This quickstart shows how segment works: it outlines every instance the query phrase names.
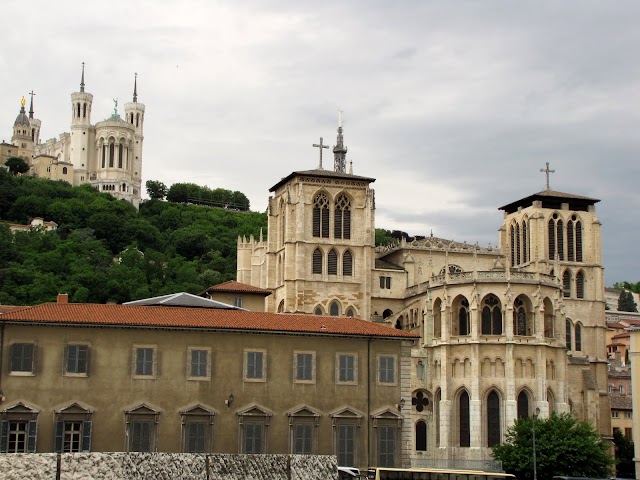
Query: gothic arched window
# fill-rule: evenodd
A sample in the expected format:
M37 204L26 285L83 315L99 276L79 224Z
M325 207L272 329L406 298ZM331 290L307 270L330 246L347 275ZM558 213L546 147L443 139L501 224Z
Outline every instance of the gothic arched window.
M323 258L322 252L320 248L316 248L313 253L312 258L312 272L315 274L322 274L322 262Z
M118 168L122 168L123 166L123 145L121 142L118 146Z
M570 219L567 223L567 260L572 262L575 261L575 254L574 231L574 222Z
M334 238L343 239L350 239L351 224L350 207L350 200L346 195L342 194L337 197L335 204L334 221Z
M278 313L283 313L284 311L284 304L285 306L284 300L281 300L278 306Z
M555 221L553 218L548 221L548 245L549 257L548 255L549 260L554 260L555 258L556 246L555 242L556 236L556 226ZM556 213L553 217L557 217Z
M517 413L518 419L525 418L529 418L529 398L525 391L521 391L517 398Z
M575 240L576 262L583 262L583 256L582 233L582 225L580 221L576 221L575 226Z
M463 298L460 303L457 320L458 325L458 335L462 336L466 336L470 334L469 306L469 304L466 298Z
M496 296L492 294L490 294L483 299L482 305L482 335L502 335L502 315L500 302Z
M500 407L500 400L498 395L494 390L487 396L487 447L493 447L501 442Z
M580 299L584 299L584 273L582 270L577 273L576 278L576 297Z
M523 259L523 263L524 263L528 262L529 258L529 252L528 233L527 224L526 220L522 220L522 241Z
M557 222L557 238L556 242L557 250L558 257L560 261L564 261L564 229L563 222L560 218Z
M346 316L349 317L354 317L355 315L355 311L352 307L348 307L346 311Z
M440 338L442 334L441 331L441 300L437 299L434 304L433 309L433 338Z
M353 266L353 258L351 252L348 250L346 250L343 255L342 264L342 272L343 276L352 276Z
M328 257L328 274L333 275L337 275L337 271L338 269L337 265L338 261L338 257L337 252L333 249L332 248L329 252Z
M313 237L329 238L329 202L326 193L322 192L317 194L314 200L313 213Z
M572 324L569 318L566 321L566 348L567 350L571 350L572 344Z
M530 335L532 334L527 315L526 305L522 298L519 295L514 302L513 316L514 330L514 335L523 336Z
M330 315L333 316L339 316L340 314L340 306L338 302L334 300L334 301L331 302L330 307Z
M115 149L115 145L114 143L110 143L109 146L109 166L110 168L114 167Z
M416 451L427 451L427 424L423 420L419 420L416 424L415 429L415 439Z
M317 306L314 310L314 315L318 315L319 316L323 315L323 311L321 307L319 306Z
M563 280L563 296L568 299L571 295L571 274L570 270L566 269L563 273L562 282Z
M515 231L516 229L516 240L515 238L516 244L516 264L519 265L521 264L521 238L520 225L516 223Z
M547 338L554 338L554 321L555 319L553 311L553 306L551 302L548 298L544 298L544 336Z
M470 419L469 394L464 390L459 397L459 443L460 447L470 447Z
M576 323L575 328L575 350L577 351L581 351L582 349L582 328L580 323Z

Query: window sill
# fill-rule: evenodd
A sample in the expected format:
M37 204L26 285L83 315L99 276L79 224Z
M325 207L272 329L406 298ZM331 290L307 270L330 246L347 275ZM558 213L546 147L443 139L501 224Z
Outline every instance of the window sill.
M248 378L246 377L242 379L244 382L253 383L264 383L266 382L266 378Z
M64 377L79 378L87 378L89 377L88 373L80 373L64 372L63 375Z
M316 383L315 379L309 380L304 380L294 379L293 383L296 384L314 384Z
M208 376L188 376L187 379L189 381L210 381L212 377Z
M11 376L31 377L35 377L35 373L31 371L27 372L19 371L12 371L8 373Z
M137 380L155 380L157 377L158 376L154 374L152 375L134 375L136 374L132 375L132 379Z

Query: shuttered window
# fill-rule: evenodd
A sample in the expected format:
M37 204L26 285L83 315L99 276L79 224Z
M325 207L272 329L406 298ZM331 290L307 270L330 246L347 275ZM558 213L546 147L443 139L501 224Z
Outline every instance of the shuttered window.
M580 299L584 299L584 273L583 271L579 271L576 276L576 297Z
M554 219L550 219L548 223L548 240L549 260L555 260L556 245L555 241L556 241L555 227L556 227Z
M88 361L89 347L86 345L67 345L65 349L65 373L74 374L88 374Z
M312 437L314 425L307 423L301 423L293 425L293 454L298 454L309 455L313 453L312 448Z
M331 249L329 252L328 257L328 274L333 275L337 275L337 270L338 256L335 250Z
M318 248L316 248L313 253L312 258L312 272L315 274L322 274L322 259L323 261L322 255L322 251Z
M355 433L356 427L352 424L338 424L336 428L336 451L338 465L355 465Z
M353 266L353 260L351 252L348 250L344 252L343 256L343 260L342 264L343 268L343 276L352 276Z
M574 232L574 224L572 220L567 221L567 257L568 261L575 261L575 255Z
M11 372L33 372L34 361L33 363L34 344L29 343L16 343L11 346Z
M565 270L563 274L563 296L568 299L571 295L571 274L569 270Z
M580 221L577 221L575 225L576 253L576 262L583 262L583 253L582 236L583 238L582 231L582 226Z

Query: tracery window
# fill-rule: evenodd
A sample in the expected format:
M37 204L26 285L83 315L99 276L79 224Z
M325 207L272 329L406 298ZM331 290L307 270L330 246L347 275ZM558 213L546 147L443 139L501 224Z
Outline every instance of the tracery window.
M514 335L522 336L531 335L531 327L527 314L526 305L522 297L518 296L514 302L513 316L514 328Z
M346 195L342 194L336 199L335 205L334 220L334 238L343 239L350 239L351 224L350 207L350 200Z
M492 447L500 443L501 439L500 410L500 400L498 395L494 390L487 396L487 446Z
M463 298L460 303L460 307L458 313L458 335L465 336L470 334L469 304L467 299Z
M329 202L326 193L322 192L317 194L314 200L313 215L313 237L329 238Z
M582 349L582 331L581 333L582 328L580 323L576 323L575 328L575 350L577 351L581 351Z
M482 335L502 335L502 315L500 302L496 296L491 294L483 299L482 316Z

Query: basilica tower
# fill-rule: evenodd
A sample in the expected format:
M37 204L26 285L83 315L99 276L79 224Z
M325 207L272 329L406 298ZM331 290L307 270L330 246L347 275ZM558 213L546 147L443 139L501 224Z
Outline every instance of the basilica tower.
M30 164L33 151L33 142L31 134L31 125L26 113L25 106L26 102L23 96L21 102L21 107L18 115L14 123L12 139L11 140L12 144L18 146L17 156L24 159Z
M85 65L83 61L81 79L79 92L71 93L72 114L69 158L61 158L58 160L69 161L73 166L74 176L73 185L79 185L87 181L95 161L95 130L91 123L91 115L93 94L85 92Z
M134 87L132 101L125 104L125 121L134 127L134 138L132 160L132 167L130 173L133 186L133 194L140 198L141 194L142 158L142 153L144 136L143 132L145 108L144 104L138 102L137 85L137 72L134 78Z

